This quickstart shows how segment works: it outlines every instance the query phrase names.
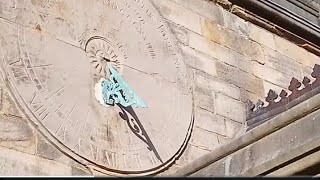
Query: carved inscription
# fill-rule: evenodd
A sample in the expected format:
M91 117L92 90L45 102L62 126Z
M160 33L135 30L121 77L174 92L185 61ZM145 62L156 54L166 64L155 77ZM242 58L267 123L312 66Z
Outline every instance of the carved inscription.
M4 40L3 71L9 75L8 80L13 93L17 100L37 129L41 131L64 153L81 159L90 165L107 170L112 174L148 175L165 168L174 162L174 158L185 145L184 141L190 136L192 122L187 120L192 115L192 98L191 93L179 92L182 82L174 81L181 78L179 70L184 68L185 64L177 64L179 55L169 31L156 10L148 0L93 0L89 3L85 0L79 0L75 3L68 0L26 0L17 2L15 12L25 16L14 21L20 24L15 32L11 34ZM95 85L102 78L108 79L113 74L108 71L108 65L112 66L124 81L114 78L114 85L125 81L147 104L147 108L139 109L129 104L124 106L116 101L110 106L102 106L96 98ZM122 89L118 91L127 99L129 94ZM1 25L0 32L6 32L5 25ZM13 49L13 43L17 48Z

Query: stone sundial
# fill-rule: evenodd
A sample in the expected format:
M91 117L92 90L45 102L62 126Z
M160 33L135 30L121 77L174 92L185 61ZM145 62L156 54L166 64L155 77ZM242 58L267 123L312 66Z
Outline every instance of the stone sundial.
M172 163L181 153L187 142L193 124L192 98L185 66L176 47L176 43L167 26L152 5L148 0L15 0L0 1L0 42L1 72L6 78L8 86L22 110L39 131L62 151L85 165L113 175L129 174L138 175L155 173ZM113 67L114 71L134 92L137 98L146 103L146 107L127 106L117 103L106 105L97 94L97 85L112 75L108 67Z

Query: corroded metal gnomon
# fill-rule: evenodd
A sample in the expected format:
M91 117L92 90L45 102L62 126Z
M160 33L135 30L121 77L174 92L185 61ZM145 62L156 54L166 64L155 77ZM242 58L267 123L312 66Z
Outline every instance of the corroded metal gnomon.
M309 78L305 77L301 82L293 77L288 88L288 90L292 93L288 93L286 90L282 90L279 95L275 91L270 89L266 98L267 105L259 99L255 105L251 100L247 100L247 116L246 118L248 129L249 130L266 121L272 117L291 108L296 105L305 100L308 99L316 94L320 93L320 65L316 64L313 69L311 76L316 79L312 83Z
M125 107L127 107L131 106L145 108L147 107L145 103L142 100L133 90L125 81L120 75L112 66L113 65L107 65L109 66L110 76L109 80L104 80L101 82L102 90L102 95L104 102L108 105L114 106L116 104L120 104Z

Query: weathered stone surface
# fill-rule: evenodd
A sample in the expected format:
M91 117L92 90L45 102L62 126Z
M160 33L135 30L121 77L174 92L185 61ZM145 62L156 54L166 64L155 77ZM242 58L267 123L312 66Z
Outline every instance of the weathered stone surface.
M198 34L191 32L188 33L189 39L189 46L206 54L214 58L217 58L216 55L215 51L220 45Z
M224 20L223 11L226 11L225 10L213 3L208 1L203 1L185 0L170 0L172 1L183 6L184 7L192 11L197 13L203 17L207 18L221 25L225 24L224 23ZM166 1L168 0L163 0Z
M193 145L189 144L186 148L185 151L182 155L176 162L177 165L183 166L204 155L210 152L209 150L201 149Z
M243 57L244 56L230 49L223 46L218 46L215 50L216 56L219 61L223 62L232 66L237 67L239 66L239 59Z
M188 65L198 70L203 71L213 76L216 76L217 73L216 72L215 60L210 57L207 55L200 52L189 47L184 46L180 46L182 50L182 51L185 55L186 56L184 60Z
M302 65L296 61L287 57L286 56L279 53L274 50L270 49L271 48L264 47L264 53L266 58L266 62L265 65L275 69L289 76L294 77L298 79L303 79L302 69Z
M39 157L57 161L58 160L63 156L65 155L50 143L42 137L39 134L37 137L37 146L36 153L35 155L39 156Z
M274 167L308 151L307 147L317 147L317 144L312 145L312 141L318 142L320 137L319 130L320 117L319 110L313 113L302 118L294 123L288 125L279 131L273 133L230 155L227 158L230 158L230 165L226 174L233 176L245 175L254 176L258 175ZM196 173L194 174L202 174L206 173L208 176L211 171L207 171L212 167L216 167L219 163L221 165L227 163L226 157L222 162L221 160L217 161Z
M222 14L223 12L224 25L225 27L238 33L241 35L246 36L248 35L249 27L248 27L250 23L249 23L235 15L224 9L223 8Z
M206 19L203 19L203 21L201 23L202 30L201 35L205 37L207 39L216 43L221 44L223 41L222 36L220 31L226 30L223 27Z
M263 50L260 44L256 42L252 41L248 41L247 43L242 44L243 48L244 48L244 52L243 54L247 56L247 57L256 61L260 63L260 64L264 64L265 62L265 58Z
M208 150L212 150L218 147L219 146L218 137L217 139L217 134L205 130L197 127L194 127L190 141L190 144L194 146L198 147L202 149ZM199 155L196 156L200 157Z
M71 166L71 175L74 176L88 176L93 175L91 173L86 170L78 168Z
M214 98L214 94L211 90L198 87L196 87L194 91L194 105L199 108L204 109L211 112L214 112L214 105L215 103Z
M200 27L201 16L196 13L192 12L192 11L187 9L182 6L175 3L174 2L165 0L166 1L160 0L153 0L154 4L159 8L159 10L163 16L165 18L175 23L183 26L199 34L201 33L201 25Z
M309 52L293 43L283 38L278 36L274 36L275 38L276 50L282 54L287 56L305 65L310 64L310 60L308 60L308 56ZM311 67L310 65L309 67Z
M223 159L216 162L218 163L215 163L207 167L202 169L202 170L191 175L189 176L194 177L218 177L227 176L225 171L228 170L227 167L228 164L225 162L225 158Z
M217 62L216 64L217 68L217 74L218 78L235 85L241 88L243 88L260 96L261 95L262 97L264 93L263 91L263 87L262 80L250 74L238 69L238 68L233 67L226 64ZM256 71L258 70L253 70Z
M264 58L263 51L261 47L258 43L248 40L245 36L242 36L226 28L212 22L205 19L202 22L202 35L207 39L219 44L221 44L228 47L233 50L239 53L247 56L252 59L254 59L262 63L264 63Z
M251 63L252 59L247 57L240 54L236 54L236 56L238 60L238 68L243 71L248 73L252 73L252 68Z
M250 158L253 163L253 166L249 168L244 168L242 173L246 174L248 173L255 174L260 172L255 172L253 167L257 167L260 165L273 161L274 166L289 160L310 150L306 148L314 141L318 141L320 136L319 131L320 115L318 111L304 117L299 120L272 134L254 144L250 148L251 154ZM272 167L265 166L266 169L259 169L259 171L265 171ZM313 147L318 147L315 143ZM262 152L265 156L260 156ZM306 149L303 152L302 149Z
M1 115L0 118L0 146L6 147L11 149L15 149L15 150L33 154L35 150L35 145L36 141L34 133L30 126L28 125L26 121L19 117L12 116L8 115Z
M244 134L246 129L246 127L244 123L240 123L232 120L226 119L225 120L226 136L231 139L233 139L238 137Z
M2 98L2 107L1 111L3 114L10 115L14 116L21 117L21 113L19 109L17 108L16 103L13 99L11 94L7 91L5 90L1 90L3 91Z
M253 61L252 64L252 66L253 74L258 77L262 79L266 80L275 84L281 87L286 88L287 88L289 83L290 83L292 77L289 76L275 69L269 67L265 65L262 65L258 63ZM256 91L251 91L254 92Z
M207 111L197 108L195 111L195 119L194 126L210 132L222 135L227 136L228 132L228 131L226 128L226 123L225 125L226 118L223 117Z
M232 141L233 140L225 136L222 136L218 135L218 139L219 143L220 146L224 145Z
M267 92L268 94L269 90L274 90L277 94L281 94L280 93L283 89L282 87L278 86L267 81L263 81L265 96L263 97L267 97ZM252 99L251 101L253 102ZM256 102L258 101L253 101Z
M220 93L216 93L216 96L215 103L216 101L215 112L218 114L233 120L238 122L243 123L245 120L245 105L239 101L233 99Z
M315 64L318 64L320 60L320 57L316 55L311 53L307 53L306 57L305 57L302 59L298 59L299 62L310 68L313 68Z
M252 101L252 102L256 102L260 99L262 99L266 96L259 96L256 94L242 88L240 88L240 101L244 103L246 103L246 102L248 99Z
M178 41L180 43L186 46L190 45L189 44L189 37L188 35L189 31L185 28L179 25L169 21L167 21L167 22L170 27L170 28Z
M248 34L249 38L256 42L261 44L274 50L276 50L275 40L274 35L270 32L257 26L253 24L249 23L248 26Z
M240 94L239 87L234 86L236 85L229 84L229 83L213 77L207 74L200 71L195 71L195 78L196 86L200 86L200 87L209 89L214 91L215 92L224 94L231 97L235 99L239 99L240 98Z
M71 167L57 162L40 158L35 156L4 148L0 147L0 160L1 158L0 165L0 174L3 176L13 176L11 175L20 176L68 176L72 175L71 172Z

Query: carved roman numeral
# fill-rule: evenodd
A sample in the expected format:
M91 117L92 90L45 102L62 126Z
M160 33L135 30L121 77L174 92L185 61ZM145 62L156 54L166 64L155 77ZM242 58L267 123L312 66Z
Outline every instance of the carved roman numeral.
M114 152L104 151L105 153L105 157L107 160L107 164L114 167L118 167L118 158L117 153Z
M99 148L97 146L90 144L90 146L91 156L94 161L99 161Z
M65 140L67 135L70 133L70 132L65 125L61 124L55 133L58 137L62 137L63 140Z
M140 168L142 167L140 155L138 154L134 154L134 156L135 162L137 167Z
M18 58L20 59L16 61L9 64L9 66L13 74L13 75L17 80L22 79L29 78L29 76L26 70L21 58Z
M51 110L52 108L55 104L56 103L52 103L49 107L41 106L40 110L38 111L39 113L38 115L41 121L43 121L51 114Z
M78 139L78 143L76 144L74 148L80 151L81 151L81 147L82 147L84 141L82 139Z

